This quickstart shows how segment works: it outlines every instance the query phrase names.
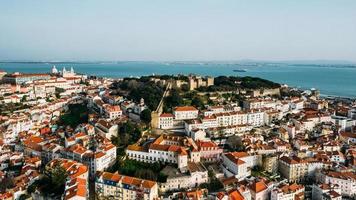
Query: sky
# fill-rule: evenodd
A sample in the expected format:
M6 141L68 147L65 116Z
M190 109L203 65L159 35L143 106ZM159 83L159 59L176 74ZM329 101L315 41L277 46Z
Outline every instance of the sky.
M68 0L52 1L44 0L28 1L12 0L10 1L0 1L0 60L62 61L135 60L162 60L166 61L195 60L242 60L246 59L263 60L341 60L356 61L356 0L192 0L95 0Z

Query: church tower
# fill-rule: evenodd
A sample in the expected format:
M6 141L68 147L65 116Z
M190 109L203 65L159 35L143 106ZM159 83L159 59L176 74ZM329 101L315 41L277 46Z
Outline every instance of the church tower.
M58 74L58 71L55 65L53 65L51 72L53 74Z

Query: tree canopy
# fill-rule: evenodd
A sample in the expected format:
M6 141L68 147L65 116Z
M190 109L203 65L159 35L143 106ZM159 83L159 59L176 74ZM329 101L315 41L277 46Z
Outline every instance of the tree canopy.
M151 115L151 111L150 109L146 109L142 111L140 115L140 119L145 123L147 124L151 123L152 118Z
M76 128L76 126L82 123L84 123L88 121L88 109L86 104L70 104L69 106L68 113L63 114L60 118L59 124L67 126L68 125L72 127L72 128Z
M128 97L129 99L133 99L134 101L139 102L141 99L142 98L144 99L146 104L151 110L155 110L157 107L162 97L164 91L163 88L162 88L155 84L151 82L149 82L145 84L141 84L137 87L133 89L129 92Z
M125 147L129 145L137 142L141 137L141 129L139 128L137 124L133 124L132 122L128 121L125 123L123 123L119 124L119 130L118 137L114 136L111 139L112 143L117 146L123 146Z
M133 160L128 159L123 162L119 168L119 170L120 174L137 177L140 178L145 179L162 182L165 182L167 177L163 174L160 172L164 167L165 166L157 162L153 163L145 163Z
M43 176L38 180L28 187L28 191L29 193L33 192L36 188L40 190L44 195L48 196L48 195L52 196L52 195L56 196L60 196L63 194L65 185L66 179L68 175L64 168L59 165L60 164L56 164L52 167L47 167L44 171L44 176Z
M219 76L214 79L214 85L207 87L202 87L198 88L199 91L206 92L228 91L233 91L239 89L249 89L253 90L258 89L268 89L279 88L280 84L264 79L256 77L252 77L248 76L244 77L230 76L229 77L225 76Z
M177 106L179 106L183 105L183 99L180 94L178 89L173 89L170 91L170 95L165 98L164 111L167 112L171 111L171 109Z

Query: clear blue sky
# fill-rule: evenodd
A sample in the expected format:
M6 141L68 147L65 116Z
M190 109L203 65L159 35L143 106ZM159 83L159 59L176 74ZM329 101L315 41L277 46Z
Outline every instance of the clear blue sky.
M232 60L249 59L272 60L301 60L312 59L345 60L356 61L356 0L212 0L128 0L124 1L116 0L109 1L73 0L47 1L43 0L26 1L10 0L0 2L0 60Z

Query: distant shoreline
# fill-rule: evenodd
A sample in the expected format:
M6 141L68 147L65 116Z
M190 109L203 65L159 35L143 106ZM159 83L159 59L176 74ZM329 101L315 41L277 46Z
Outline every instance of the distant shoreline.
M94 61L87 62L81 61L51 61L47 62L43 61L0 61L0 69L9 73L13 72L34 73L49 72L50 68L54 65L60 68L65 67L73 67L77 73L110 78L139 77L155 74L159 75L168 74L170 75L175 74L196 74L204 76L239 76L243 77L246 76L257 77L279 83L285 84L291 87L299 89L308 90L311 88L317 88L325 96L345 98L356 98L356 89L354 86L354 74L356 74L356 67L351 67L354 65L337 64L320 65L312 64L308 65L304 64L296 64L292 67L291 64L279 64L247 63L228 62L216 61L194 64L199 62L172 62L150 61L118 61L114 62ZM245 73L233 72L234 69L246 69Z
M244 67L265 65L274 66L289 66L324 67L348 68L356 68L356 63L348 62L329 62L331 63L323 62L319 63L311 62L310 63L304 62L303 63L299 62L290 62L286 61L282 62L274 61L200 61L202 62L196 61L132 61L128 60L126 61L121 61L0 61L0 64L111 64L134 63L157 63L169 65L173 64L180 65L201 65L199 66L208 65L227 65L244 66Z

